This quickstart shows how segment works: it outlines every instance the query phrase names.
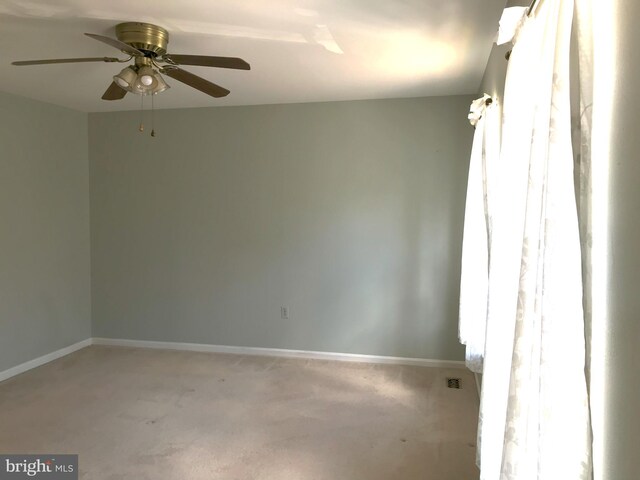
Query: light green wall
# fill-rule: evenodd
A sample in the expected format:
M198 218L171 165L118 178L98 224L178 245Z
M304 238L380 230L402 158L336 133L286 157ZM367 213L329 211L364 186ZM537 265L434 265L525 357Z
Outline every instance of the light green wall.
M593 334L603 336L606 347L605 358L599 359L606 387L603 457L604 461L602 480L638 478L640 470L640 457L637 452L640 441L640 388L638 381L640 366L640 264L640 139L638 127L640 123L640 101L638 95L640 80L640 62L638 58L638 46L640 42L640 31L637 26L637 20L640 16L640 3L636 0L618 0L607 5L614 11L614 32L612 44L603 55L613 55L617 67L615 84L603 88L613 92L613 118L609 167L610 177L610 233L608 307L608 318L603 330ZM608 40L597 36L595 42Z
M504 92L508 62L504 56L513 46L509 43L502 45L496 45L494 42L480 88L479 94L486 93L490 95L498 100L498 105L501 109ZM506 4L505 8L510 7L527 6L530 4L530 0L509 0Z
M508 44L498 46L494 44L489 58L487 67L484 75L479 94L486 93L497 99L501 102L503 97L508 63L504 55L510 50L511 46Z
M87 115L58 107L0 92L0 298L0 371L67 346L91 336L89 225L89 193Z
M138 132L139 112L89 114L91 201L93 334L105 337L329 351L462 360L463 352L457 341L457 310L462 219L472 130L466 119L471 96L243 107L166 110L155 112L156 139ZM281 304L290 307L290 320L280 319Z

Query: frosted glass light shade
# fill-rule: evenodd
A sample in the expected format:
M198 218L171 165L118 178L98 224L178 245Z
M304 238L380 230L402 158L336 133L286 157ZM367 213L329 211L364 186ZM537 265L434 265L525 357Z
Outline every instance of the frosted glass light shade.
M160 93L171 87L166 82L159 72L150 66L145 66L138 67L130 66L124 69L118 74L113 77L113 80L122 88L132 93L140 95L148 95Z
M118 74L113 77L114 82L123 88L128 90L134 83L138 76L134 69L130 67L127 67Z
M153 68L146 66L142 66L138 71L136 83L136 88L141 91L147 94L153 93L153 91L158 85L158 81L156 77L156 73Z
M154 77L157 82L157 86L154 88L152 93L155 94L161 93L170 87L159 73L155 73Z

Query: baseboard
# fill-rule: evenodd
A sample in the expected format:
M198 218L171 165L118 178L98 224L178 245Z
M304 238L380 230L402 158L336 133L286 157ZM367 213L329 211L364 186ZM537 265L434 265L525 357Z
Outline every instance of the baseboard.
M329 360L376 364L387 364L428 367L451 368L465 368L465 361L440 360L417 358L397 357L357 354L311 351L269 348L229 346L219 345L133 340L103 338L89 338L0 372L0 382L94 344L99 345L178 350L200 352L223 353L290 358Z
M0 372L0 382L3 381L32 369L40 366L89 346L92 344L92 339L88 338L79 342L42 356L10 368Z
M249 355L294 358L328 360L377 364L389 364L428 367L453 368L465 368L465 361L438 360L417 358L397 357L356 354L311 351L253 347L244 347L217 345L171 342L100 338L93 337L93 344L98 345L145 348L178 350L200 352L227 353Z
M474 377L477 390L479 399L481 399L481 378L479 374L475 372L474 373Z

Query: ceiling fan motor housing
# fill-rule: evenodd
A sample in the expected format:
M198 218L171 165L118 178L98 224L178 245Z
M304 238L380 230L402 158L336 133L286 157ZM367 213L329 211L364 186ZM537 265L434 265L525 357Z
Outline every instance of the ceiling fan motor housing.
M169 39L169 33L163 28L153 24L134 22L127 22L116 25L116 35L118 40L146 53L150 53L153 56L163 56L167 51L167 46Z

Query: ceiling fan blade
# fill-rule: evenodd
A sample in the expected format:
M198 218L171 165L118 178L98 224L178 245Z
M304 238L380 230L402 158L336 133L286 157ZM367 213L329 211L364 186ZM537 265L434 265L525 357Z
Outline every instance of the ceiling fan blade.
M230 91L203 78L176 67L172 66L173 67L166 67L161 70L162 72L172 78L188 85L196 89L213 97L219 98L228 95Z
M112 82L105 92L101 98L104 100L118 100L123 99L126 94L128 92L119 86L114 82Z
M143 52L127 44L115 39L109 37L88 33L84 34L89 37L104 43L130 55L140 57L144 56Z
M91 58L80 58L58 59L31 60L27 61L18 61L12 62L12 65L21 66L50 64L69 63L97 62L118 62L119 59L111 57L93 57Z
M234 57L203 56L199 55L165 54L164 58L181 65L187 65L213 67L246 70L250 70L250 65L242 59Z

